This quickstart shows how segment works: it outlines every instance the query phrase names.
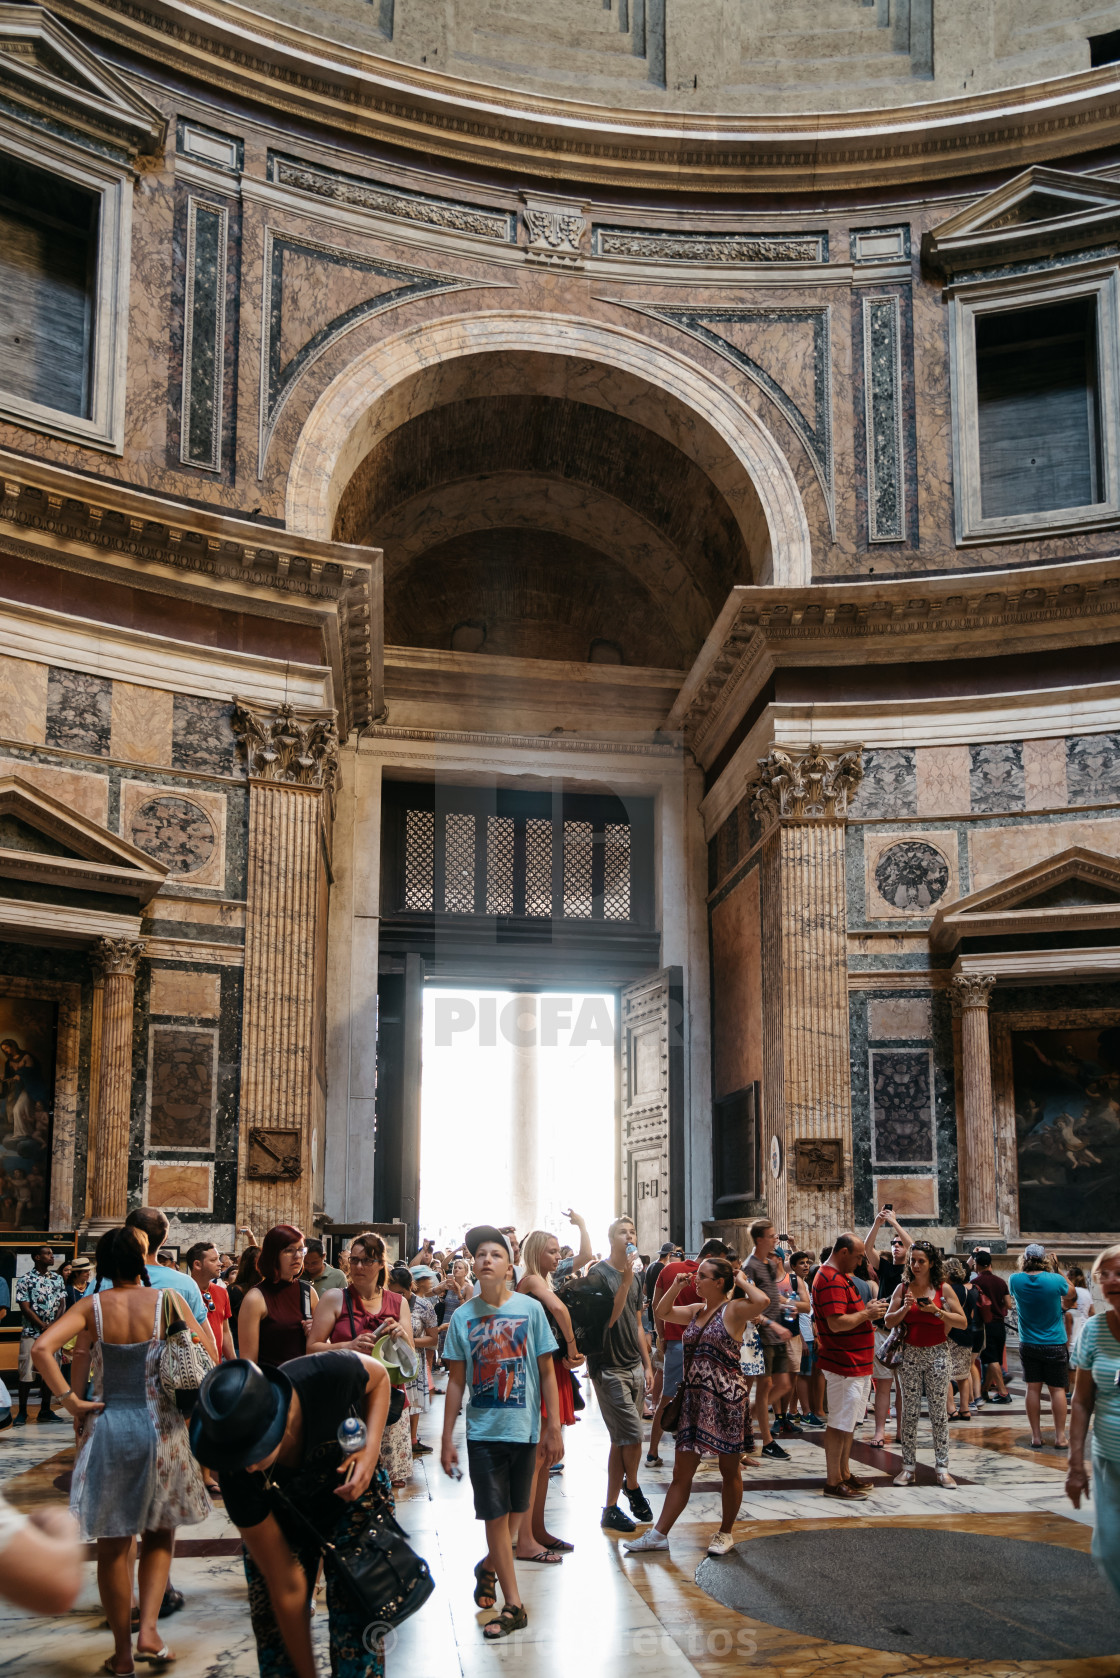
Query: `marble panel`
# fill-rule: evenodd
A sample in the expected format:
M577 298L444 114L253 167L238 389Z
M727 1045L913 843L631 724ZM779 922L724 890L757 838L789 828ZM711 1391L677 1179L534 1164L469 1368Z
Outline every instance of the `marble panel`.
M1120 817L1103 817L1078 820L1038 821L1003 827L977 827L968 834L971 891L978 891L1074 845L1100 851L1111 856L1120 856Z
M199 1018L217 1018L220 1010L221 988L221 974L196 972L178 968L164 969L152 969L148 1011L153 1015Z
M917 812L919 816L932 817L964 814L970 810L970 759L968 746L952 745L943 747L920 747L916 749L916 774Z
M173 693L117 680L112 683L111 754L114 758L149 764L170 765L172 757Z
M212 790L172 785L154 786L146 782L124 781L120 790L120 823L123 837L170 868L173 878L181 878L193 885L221 887L225 879L225 796Z
M1025 805L1023 750L1021 742L1005 741L970 745L970 783L971 811L982 813L999 813L1023 809Z
M895 1177L875 1176L875 1198L879 1205L891 1204L898 1218L932 1219L938 1216L936 1180L932 1177L907 1176Z
M1061 807L1069 802L1067 786L1067 741L1058 738L1023 741L1023 765L1025 796L1025 806L1028 810Z
M183 347L183 389L180 454L183 464L217 471L221 468L225 330L224 307L227 284L229 208L191 196L188 202Z
M1120 799L1120 736L1113 734L1069 738L1066 742L1066 776L1069 804L1097 803Z
M166 1211L209 1212L212 1204L214 1167L207 1163L168 1162L149 1161L144 1172L144 1199L146 1204L157 1205Z
M172 763L175 768L186 770L194 769L231 776L244 770L232 725L233 703L179 694L174 694Z
M212 1150L214 1142L215 1083L217 1067L217 1032L212 1028L197 1029L161 1025L152 1027L149 1033L149 1098L148 1145L154 1149Z
M870 1080L872 1104L872 1156L877 1165L932 1164L934 1157L932 1068L930 1051L926 1049L897 1049L888 1051L872 1050L870 1054Z
M928 1039L932 1033L932 1010L930 998L889 997L870 999L868 1006L868 1024L869 1038L873 1041L900 1039Z
M910 817L917 814L916 754L914 749L907 748L891 749L868 750L864 755L864 778L851 804L852 813L857 817L880 817L887 818Z
M46 729L46 744L79 752L106 756L110 753L112 681L108 678L52 666L48 675Z
M870 542L902 542L906 533L906 497L901 345L901 305L898 296L882 296L863 299L863 326L866 442L868 477L868 536Z
M30 661L3 656L0 660L0 736L28 744L44 745L46 738L48 666Z
M735 1092L762 1078L761 944L759 870L755 867L713 910L711 916L713 985L720 998L714 1025L714 1094L718 1098Z

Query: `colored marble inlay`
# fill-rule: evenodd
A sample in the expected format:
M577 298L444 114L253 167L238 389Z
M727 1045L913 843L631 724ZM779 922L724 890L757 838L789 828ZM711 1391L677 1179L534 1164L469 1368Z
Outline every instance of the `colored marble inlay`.
M1023 764L1026 808L1030 810L1060 807L1068 803L1066 759L1067 755L1067 742L1059 738L1031 740L1023 741Z
M1096 803L1120 799L1120 736L1113 733L1093 736L1069 738L1066 742L1066 774L1069 802L1073 804Z
M868 476L868 538L870 542L895 542L904 540L906 534L902 416L903 411L900 336L900 302L896 296L863 299L864 375Z
M166 865L173 874L190 874L203 867L213 854L217 843L217 837L209 817L199 806L185 799L161 797L147 801L135 814L130 825L130 838L134 844Z
M46 665L0 655L0 736L22 743L39 745L45 743L48 681L48 669Z
M883 852L875 865L874 878L876 889L883 900L893 908L910 912L916 915L928 914L945 893L950 882L950 871L945 859L935 847L919 841L904 841Z
M899 1039L924 1039L932 1036L932 1012L930 999L926 997L871 998L868 1005L868 1034L873 1041Z
M192 769L227 775L235 774L238 769L237 742L232 725L233 704L192 696L175 694L173 717L173 767L185 770Z
M195 1031L169 1027L153 1027L151 1034L151 1094L149 1143L152 1148L211 1149L213 1142L214 1094L216 1039L213 1029Z
M1025 787L1022 743L1013 741L970 745L970 794L972 811L996 813L1025 809Z
M969 747L962 745L917 748L916 755L917 812L919 816L934 817L967 813L970 808L970 768Z
M211 1211L212 1196L211 1177L213 1168L207 1164L191 1164L153 1161L148 1168L146 1196L148 1203L159 1206L165 1210Z
M851 805L852 813L858 817L910 817L917 813L917 783L915 750L908 748L872 750L864 753L864 777Z
M191 198L188 207L182 422L180 459L185 464L218 471L221 465L224 314L228 212L224 207Z
M46 743L52 746L95 755L108 755L110 751L112 682L107 678L52 666L49 670L47 689Z
M933 1110L931 1064L929 1050L873 1050L870 1054L872 1104L873 1160L880 1165L932 1164L933 1160Z

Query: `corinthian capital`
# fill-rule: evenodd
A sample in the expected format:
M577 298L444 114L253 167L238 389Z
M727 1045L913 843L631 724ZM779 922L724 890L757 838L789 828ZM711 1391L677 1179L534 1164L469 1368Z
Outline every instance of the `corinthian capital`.
M265 780L332 789L338 771L339 751L337 727L333 713L328 717L299 719L293 706L285 704L265 711L236 702L233 715L233 726L245 750L250 775Z
M117 938L106 938L99 940L92 957L95 970L104 976L119 974L135 976L137 965L145 950L145 941L141 939Z
M759 771L752 802L755 813L764 826L782 817L801 818L833 818L846 812L848 802L863 778L862 745L841 753L827 753L818 746L812 746L803 754L794 755L776 748L764 759L759 760Z
M951 981L950 993L953 1004L960 1010L976 1008L987 1010L991 992L996 983L996 976L967 973L954 976Z

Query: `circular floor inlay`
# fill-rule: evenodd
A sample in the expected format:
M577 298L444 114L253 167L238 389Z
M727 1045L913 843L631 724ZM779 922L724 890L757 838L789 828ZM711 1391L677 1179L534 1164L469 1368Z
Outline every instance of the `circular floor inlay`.
M740 1544L730 1557L704 1560L696 1573L697 1584L716 1601L752 1619L828 1641L949 1659L996 1660L1065 1660L1120 1653L1120 1616L1117 1601L1088 1554L1055 1545L941 1529L875 1528L803 1530L763 1537Z

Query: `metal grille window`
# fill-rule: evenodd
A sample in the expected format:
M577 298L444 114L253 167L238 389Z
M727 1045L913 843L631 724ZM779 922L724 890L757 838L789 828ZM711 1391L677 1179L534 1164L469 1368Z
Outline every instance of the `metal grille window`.
M453 913L473 913L475 898L475 818L471 813L451 812L445 816L445 849L444 910Z
M553 824L548 820L530 819L525 822L526 861L525 866L525 914L529 917L552 917L552 848Z
M512 818L489 816L486 825L486 915L507 916L514 914L514 894L515 824Z
M563 913L566 918L591 918L593 910L593 862L594 834L591 822L567 821L563 824Z
M627 824L606 824L604 831L603 917L608 920L629 921L631 913L631 830Z
M407 909L430 910L434 907L434 813L430 811L411 809L405 813L404 905Z

